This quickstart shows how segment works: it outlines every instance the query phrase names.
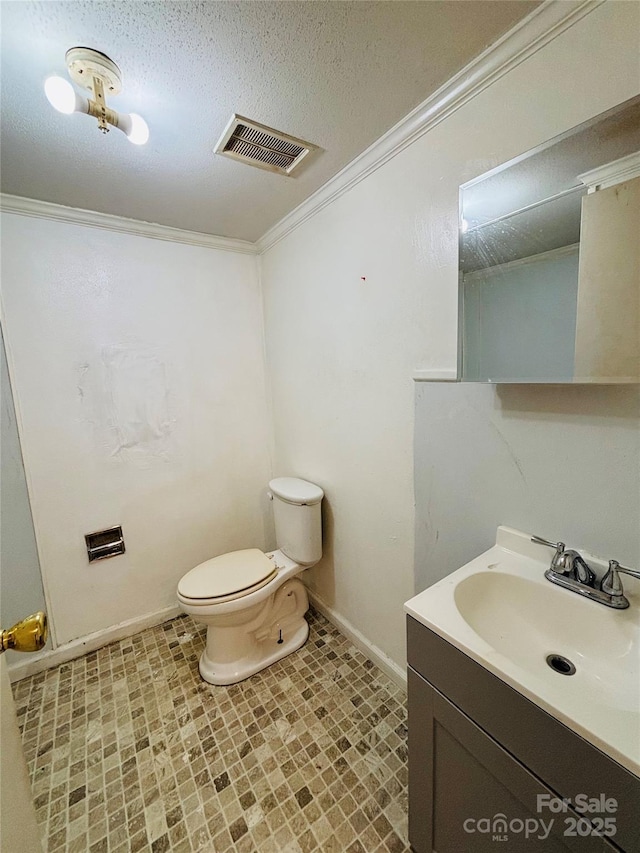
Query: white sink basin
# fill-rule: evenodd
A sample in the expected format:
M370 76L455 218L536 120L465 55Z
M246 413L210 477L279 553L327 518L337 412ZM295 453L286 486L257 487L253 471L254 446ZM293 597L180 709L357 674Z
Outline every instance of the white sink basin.
M493 548L406 603L404 610L627 768L640 777L640 582L625 577L625 593L632 606L624 611L614 610L550 583L544 576L554 550L531 543L528 535L501 526ZM561 674L548 665L547 656L560 655L575 665L575 674ZM585 555L599 575L606 569L601 560Z

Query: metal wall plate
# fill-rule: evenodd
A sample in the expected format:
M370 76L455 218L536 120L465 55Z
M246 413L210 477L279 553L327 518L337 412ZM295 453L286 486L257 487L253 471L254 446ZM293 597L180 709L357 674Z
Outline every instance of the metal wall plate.
M89 561L90 562L115 556L125 553L125 546L121 526L115 527L85 535L85 539Z

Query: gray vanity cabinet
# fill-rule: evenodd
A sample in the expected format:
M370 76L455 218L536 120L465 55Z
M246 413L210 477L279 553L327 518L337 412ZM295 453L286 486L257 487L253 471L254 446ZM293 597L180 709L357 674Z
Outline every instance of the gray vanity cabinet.
M409 839L414 853L472 853L505 849L512 853L554 853L558 851L639 853L640 849L640 780L413 618L408 617L409 793ZM549 807L560 808L562 798L601 797L616 801L615 811L580 814L568 805L566 811L555 812ZM608 828L616 833L607 838L593 831Z

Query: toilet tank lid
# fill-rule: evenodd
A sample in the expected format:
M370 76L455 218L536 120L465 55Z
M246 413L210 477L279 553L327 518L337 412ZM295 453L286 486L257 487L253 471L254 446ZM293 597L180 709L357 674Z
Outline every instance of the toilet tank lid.
M178 592L184 597L194 599L207 599L231 595L261 583L277 573L275 564L259 549L245 549L224 554L201 563L183 576L178 585Z
M323 490L317 485L301 479L289 477L271 479L269 486L270 490L278 497L290 503L301 505L312 505L320 502L324 495Z

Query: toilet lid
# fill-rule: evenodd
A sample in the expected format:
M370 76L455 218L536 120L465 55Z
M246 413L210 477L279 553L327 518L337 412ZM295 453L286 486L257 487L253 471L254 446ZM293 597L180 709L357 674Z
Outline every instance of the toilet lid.
M201 563L183 576L178 585L178 592L186 598L197 599L207 599L226 596L241 592L259 584L263 584L275 576L277 570L275 564L259 549L245 549L224 554Z
M314 505L321 501L324 495L323 490L318 486L302 479L289 477L273 478L269 483L269 488L276 496L289 503L300 505Z

